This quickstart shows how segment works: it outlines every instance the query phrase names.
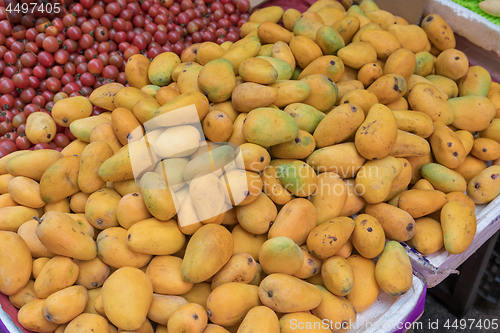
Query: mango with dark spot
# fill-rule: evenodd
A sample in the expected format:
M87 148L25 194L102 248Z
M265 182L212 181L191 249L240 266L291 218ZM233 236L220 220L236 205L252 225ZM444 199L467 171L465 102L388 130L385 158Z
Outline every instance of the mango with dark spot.
M380 254L383 251L385 243L385 233L379 221L373 216L366 214L360 214L354 219L355 227L351 238L354 247L362 256L369 259L374 258Z
M318 288L314 285L298 278L285 274L275 273L267 276L261 283L259 287L258 294L262 304L277 312L290 313L310 310L317 307L321 302L321 293ZM300 299L300 303L296 301Z
M342 48L337 52L337 56L341 59L344 65L357 69L369 63L374 63L377 59L377 52L370 43L366 42L355 42L349 44Z
M334 255L342 248L349 238L354 230L355 224L351 218L345 217L337 217L319 225L311 231L307 239L307 245L312 254L319 258L328 258Z
M490 88L491 84L491 76L487 70L480 66L470 66L466 74L460 79L458 83L459 91L459 96L475 95L482 96L486 97Z
M393 241L389 241L385 246L384 250L378 260L375 269L375 276L378 284L385 293L392 296L399 296L407 292L413 286L413 272L410 260L404 248L399 242Z
M464 147L459 137L450 128L440 121L436 121L434 124L434 131L429 140L433 152L437 162L451 169L454 169L460 166L464 161L467 155Z
M401 43L402 47L411 51L415 53L418 59L418 53L424 52L428 41L427 36L424 30L420 26L415 25L392 24L388 26L387 30L396 36Z
M440 223L434 219L430 217L423 217L415 220L416 224L416 232L412 239L408 240L406 243L415 249L421 254L426 255L434 253L438 251L442 248L444 244L444 240L443 231Z
M309 133L303 130L299 130L299 134L294 140L276 145L271 147L271 153L274 158L297 159L304 159L308 157L314 150L316 146L316 143L313 136Z
M441 51L455 48L456 42L454 34L452 30L442 17L437 14L430 14L423 19L421 25L427 36L434 46Z
M388 239L399 241L405 241L412 238L415 232L415 222L409 213L399 208L386 203L378 203L380 204L367 205L365 209L365 213L376 218L382 226L385 234Z
M55 161L51 166L46 169L41 178L40 183L40 195L45 202L50 203L58 202L80 191L78 184L78 176L80 164L80 158L77 156L66 156Z
M478 173L468 184L467 189L467 193L470 198L477 204L485 204L490 202L500 194L500 165L493 165Z
M500 158L500 143L492 139L486 138L478 138L474 140L472 149L471 154L477 158L483 161L491 161Z
M435 74L444 76L456 81L463 77L467 72L469 67L469 63L468 58L464 52L454 49L449 49L440 53L437 58L435 64Z
M373 93L377 96L379 103L384 104L388 104L394 102L404 95L407 89L407 85L405 79L401 75L397 74L386 74L374 81L367 89L369 91Z
M336 102L338 93L338 89L336 84L327 76L322 74L311 74L300 79L301 82L305 82L311 87L311 91L308 97L302 101L302 103L310 105L323 112L327 112L331 110L334 106Z
M418 82L409 91L407 99L411 109L426 113L433 121L440 121L449 126L454 120L453 112L450 106L447 102L446 98L437 87L430 83L424 82Z

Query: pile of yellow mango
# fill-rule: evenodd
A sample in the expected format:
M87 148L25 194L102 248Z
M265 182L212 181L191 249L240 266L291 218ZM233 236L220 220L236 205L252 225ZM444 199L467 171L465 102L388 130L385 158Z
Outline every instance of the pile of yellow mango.
M89 98L75 97L60 100L53 107L52 118L33 114L27 120L32 135L43 140L57 124L70 128L77 139L60 152L50 150L18 151L0 159L0 289L19 310L18 321L25 329L35 332L79 333L124 332L157 333L344 332L356 325L356 315L374 303L380 291L397 297L411 289L413 281L411 263L400 242L406 242L425 256L444 248L451 254L463 253L472 242L476 232L475 205L491 202L500 192L500 84L492 82L489 73L480 66L470 66L466 55L455 48L454 34L441 16L428 15L419 27L378 8L372 0L352 1L319 0L304 13L272 6L253 13L242 29L241 41L219 45L209 42L190 46L180 57L173 53L162 53L151 61L141 55L132 56L125 67L130 88L113 82L96 89ZM109 111L90 117L94 104ZM194 113L197 125L187 118Z

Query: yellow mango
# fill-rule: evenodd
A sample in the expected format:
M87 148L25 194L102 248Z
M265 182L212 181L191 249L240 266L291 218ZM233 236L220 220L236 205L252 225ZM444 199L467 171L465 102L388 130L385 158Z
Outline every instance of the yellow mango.
M167 324L167 330L170 332L201 332L206 327L208 320L205 310L201 305L192 303L187 303L189 304L182 305L172 314Z
M94 89L89 97L90 102L94 105L98 106L107 110L111 111L115 108L114 101L116 95L118 91L124 87L122 84L115 82L111 83L108 83L99 87L96 89Z
M413 237L415 233L415 222L409 213L397 207L384 203L378 203L380 204L368 205L365 208L365 213L374 217L380 222L387 238L390 239L400 241L405 241Z
M358 313L362 312L367 309L370 305L374 303L378 296L380 288L376 281L375 272L376 267L374 261L365 258L359 255L351 255L347 260L353 270L354 278L356 282L351 292L345 298L350 301Z
M310 310L317 307L321 301L321 293L316 286L295 277L284 274L276 273L267 276L261 283L258 289L258 295L263 304L275 311L285 313L289 313ZM301 299L301 302L296 302L297 299Z
M81 140L85 142L90 142L90 135L92 131L97 125L105 123L107 124L111 124L111 120L102 114L101 115L78 119L72 122L70 126L70 129L74 136Z
M186 299L180 296L174 296L157 294L153 294L152 302L148 311L147 317L157 323L161 325L166 325L171 315L181 306L189 303Z
M181 61L179 57L176 53L170 52L164 52L154 58L149 65L148 70L148 78L151 83L158 86L162 87L167 85L171 82L171 78L173 70Z
M30 142L34 144L41 143L47 143L51 142L56 134L56 124L53 118L49 114L41 112L36 112L29 115L26 120L26 128L25 132L26 136Z
M42 307L42 311L44 318L53 323L60 324L64 324L69 322L83 312L88 299L87 289L82 286L72 286L54 293L45 300Z
M313 39L305 36L296 36L292 38L289 44L291 50L295 57L298 66L302 68L306 68L311 62L323 55L321 48L314 42L315 34Z
M414 248L420 253L424 255L428 255L434 253L438 251L443 247L444 243L443 231L439 222L429 217L423 217L415 220L416 224L416 233L411 239L407 241L408 245Z
M87 145L82 152L80 160L80 167L78 175L78 184L81 191L85 193L92 193L105 185L105 182L98 176L98 171L103 162L105 161L113 155L113 151L109 144L103 141L95 141Z
M265 306L257 306L248 311L238 329L237 333L252 333L256 332L267 333L280 333L280 327L278 318L275 312Z
M0 292L6 295L13 295L20 291L28 282L30 278L32 269L30 249L28 247L21 236L9 231L0 231L0 240L3 244L2 249L0 252Z
M53 253L70 257L81 260L91 260L95 258L97 254L97 250L96 245L91 236L85 233L85 229L81 227L79 223L65 213L55 211L51 211L44 214L40 220L36 229L36 233L40 241L47 249Z
M48 203L58 202L75 193L79 192L78 181L78 177L80 160L78 156L68 156L59 159L50 166L43 174L40 181L40 194L43 200Z
M346 259L342 257L338 256L332 256L324 261L321 270L321 274L325 287L333 294L339 296L345 296L350 293L354 285L354 275L352 269Z
M322 301L318 307L311 310L311 313L324 321L328 319L328 324L330 328L334 329L338 332L346 332L356 320L356 311L352 303L344 298L334 295L325 288L321 286L318 286L322 294Z
M454 33L450 27L445 21L442 17L437 14L430 14L423 19L421 25L422 29L424 30L428 37L437 48L442 51L455 48L456 44Z
M136 268L130 267L124 267L118 269L107 279L102 288L102 299L105 313L107 317L114 325L123 330L134 330L139 328L144 322L153 297L153 288L145 273Z
M259 251L259 263L261 264L262 268L266 274L279 273L294 275L301 267L303 263L303 253L297 244L295 244L293 240L287 237L280 236L278 237L273 237L262 244Z
M170 256L155 256L147 266L146 274L151 282L155 293L167 295L180 295L189 292L193 285L194 284L183 281L181 275L181 269L182 259L174 256Z
M152 255L145 254L132 251L127 245L127 230L119 227L111 227L100 232L96 240L98 251L98 257L105 263L110 266L118 268L125 267L133 267L140 268L145 266L150 262Z
M383 251L385 243L385 233L383 228L379 221L373 216L366 214L359 214L354 220L355 224L355 228L352 235L352 244L362 256L369 259L374 258L380 254Z
M222 269L213 277L211 285L212 290L225 283L234 282L248 283L252 281L257 274L258 270L257 263L251 255L247 253L237 253L232 255L230 259Z
M35 280L34 289L38 298L43 299L60 290L62 290L72 285L76 282L79 273L79 269L75 261L69 257L57 256L50 259L43 267Z
M19 311L17 318L19 322L24 329L29 330L35 332L54 332L58 328L59 324L53 323L47 320L43 315L42 309L45 299L35 299L30 302L26 303Z
M106 319L100 315L96 314L83 313L78 316L68 323L67 328L66 326L65 332L83 333L87 331L91 331L97 333L109 333L110 331L109 325Z
M140 89L144 86L151 84L151 83L148 77L148 71L151 64L149 59L145 56L141 54L135 54L128 59L125 73L126 73L127 80L131 87L136 87L134 88Z
M275 219L274 222L269 230L269 238L284 236L288 237L301 246L306 240L308 235L313 228L317 226L317 213L313 204L307 200L302 198L298 198L290 201L284 205Z
M188 243L182 265L181 270L183 279L187 282L198 283L206 280L214 275L229 261L233 251L233 240L229 231L220 225L207 224L196 231Z
M343 178L353 178L365 162L365 158L358 153L354 142L345 142L315 150L307 159L306 162L315 169L318 173L327 172L335 172Z
M230 282L221 285L213 290L210 294L207 300L207 308L208 318L213 323L224 326L232 326L240 323L251 308L262 305L262 304L259 298L260 292L260 288L259 287L247 284L235 282Z
M108 188L103 188L96 191L89 196L85 208L85 214L87 219L95 228L104 229L111 227L115 227L119 225L116 213L117 207L121 197L114 189Z
M83 286L89 290L101 287L102 285L109 276L110 272L110 267L104 263L97 257L91 260L81 261L82 260L77 261L79 269L79 275L77 280L75 284Z
M317 226L317 227L312 230L307 239L307 244L308 248L313 254L319 258L327 258L336 254L345 244L353 232L355 224L351 218L345 217L337 217Z
M69 97L55 103L51 113L54 120L57 124L63 127L69 127L74 120L89 117L92 113L92 97L91 95L90 100L85 97L81 96L77 96L73 97Z
M470 207L466 204L459 201L451 201L444 205L441 211L441 222L444 238L444 245L447 251L453 254L461 253L467 249L474 239L476 232L476 216Z
M389 241L385 246L384 250L378 260L375 269L375 276L378 284L383 291L392 296L399 296L407 292L413 286L413 272L410 260L405 250L402 245L395 241Z
M412 109L413 110L426 113L434 121L441 120L444 124L449 125L454 121L454 117L453 112L446 100L437 87L429 83L422 82L414 85L409 91L408 98L408 102Z

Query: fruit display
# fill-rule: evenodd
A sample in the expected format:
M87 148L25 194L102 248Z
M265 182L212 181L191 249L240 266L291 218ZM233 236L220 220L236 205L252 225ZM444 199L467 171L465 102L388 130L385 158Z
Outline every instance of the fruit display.
M239 41L193 43L180 54L166 51L150 58L142 53L131 54L123 68L128 83L110 82L94 88L88 96L62 96L53 105L51 113L34 112L26 118L25 132L30 142L49 144L54 136L67 130L76 138L61 149L17 150L0 159L0 290L18 310L18 322L31 332L79 333L84 332L232 332L346 332L356 325L357 315L372 306L381 292L397 298L413 288L413 268L401 241L426 256L444 248L451 254L464 253L476 236L475 206L489 203L500 195L500 87L481 66L470 66L466 55L455 48L455 35L442 17L430 13L418 27L378 7L373 0L351 1L318 0L305 12L271 6L253 12L242 26Z
M239 28L248 20L250 4L248 0L184 0L180 1L166 0L130 0L104 1L84 0L77 2L67 2L67 14L43 11L30 11L34 7L7 0L0 0L0 158L15 150L30 149L62 149L75 138L70 131L57 125L57 134L49 141L42 143L31 141L25 132L25 121L31 113L41 111L51 114L54 103L65 97L90 96L93 90L106 83L117 82L126 85L125 64L133 54L142 54L151 59L164 52L173 52L180 55L185 48L194 43L210 41L220 44L226 41L236 42L239 38ZM101 108L96 107L92 110L94 115L103 112ZM39 3L38 10L45 2L38 0L29 3Z

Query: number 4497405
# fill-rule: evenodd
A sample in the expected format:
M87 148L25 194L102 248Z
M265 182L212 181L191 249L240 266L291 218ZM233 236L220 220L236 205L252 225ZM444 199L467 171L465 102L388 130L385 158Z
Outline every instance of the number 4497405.
M498 319L474 319L471 318L467 319L457 319L453 320L447 319L443 326L448 329L452 328L459 329L467 329L469 330L475 328L487 330L491 329L496 330L499 328Z
M44 2L40 3L33 2L29 3L18 3L14 5L10 2L6 8L6 13L20 13L24 14L36 12L45 13L53 13L57 14L62 12L62 8L61 4L57 2L53 4L48 2L46 3Z

